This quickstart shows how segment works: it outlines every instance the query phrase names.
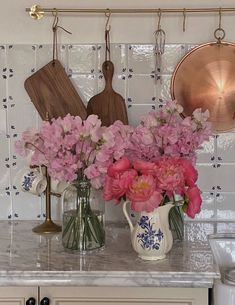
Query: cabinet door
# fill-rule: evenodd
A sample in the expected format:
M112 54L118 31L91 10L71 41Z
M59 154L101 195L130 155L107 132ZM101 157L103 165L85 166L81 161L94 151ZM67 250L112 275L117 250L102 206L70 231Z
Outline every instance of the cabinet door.
M40 287L40 299L47 297L50 301L49 305L208 305L208 290L199 288L172 288L126 287L128 288L122 287Z
M34 298L35 300L35 305L38 305L37 301L38 299L38 287L0 287L0 305L25 305L27 300L30 298Z

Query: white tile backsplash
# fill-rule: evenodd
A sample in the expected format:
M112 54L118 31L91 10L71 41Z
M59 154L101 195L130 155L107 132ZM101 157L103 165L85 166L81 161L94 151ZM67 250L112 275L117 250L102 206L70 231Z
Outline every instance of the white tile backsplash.
M216 172L217 168L214 168L212 164L208 164L204 163L206 164L200 164L197 166L198 174L198 185L202 192L209 192L213 191L217 184L216 178L217 178Z
M185 45L177 44L170 44L165 46L164 54L162 55L162 59L161 72L164 74L174 73L173 72L177 64L184 55L185 53Z
M0 197L1 215L1 219L7 220L8 219L12 219L12 198L9 193L9 195L8 195L4 192L0 192Z
M159 80L156 82L157 90L157 100L161 103L162 101L166 101L171 99L170 89L171 79L171 75L161 75Z
M12 74L17 74L15 75L22 74L26 74L30 75L31 71L35 66L36 60L36 46L34 45L8 45L6 49L7 49L7 64L9 76Z
M130 73L139 74L150 74L154 71L155 67L154 49L154 45L143 45L139 44L141 45L129 45L128 50L128 70Z
M83 73L81 74L88 73L95 73L97 68L97 46L95 45L70 45L68 48L68 68L70 73Z
M216 181L218 190L220 190L224 192L229 192L234 190L235 188L235 164L218 164L216 170Z
M224 134L220 134L217 139L217 158L220 163L232 163L234 162L235 150L235 133L222 133Z
M216 197L216 204L217 218L220 220L233 220L235 217L235 211L234 207L235 199L235 193L225 192L220 192L222 193L218 193Z
M36 64L37 69L39 69L53 60L53 49L52 45L39 45L38 47L37 45ZM58 58L64 67L67 68L68 61L67 50L67 46L65 45L58 45L57 48ZM56 57L56 52L55 55Z
M97 76L93 74L72 74L71 76L71 80L78 93L84 104L86 106L91 97L95 95L97 92Z
M155 98L156 100L154 85L154 78L151 77L151 75L142 75L130 74L128 77L128 100L131 99L132 103L135 104L155 104Z
M6 188L10 186L10 168L12 163L11 158L9 152L10 139L4 134L0 134L0 141L1 145L0 156L0 174L1 172L0 179L0 193L3 192L5 192Z
M0 107L0 135L2 134L6 135L7 131L7 122L6 118L7 118L6 116L7 112L6 114L6 109L1 109Z
M203 204L201 210L201 212L195 216L195 219L212 219L214 218L216 214L215 205L215 194L212 192L203 192L202 195Z
M200 148L197 152L197 163L213 163L213 160L215 160L215 143L216 141L214 136L211 136L209 141L204 142Z
M127 45L123 44L111 44L110 51L110 60L113 62L114 66L114 74L121 74L125 72L127 67L127 60L126 51ZM105 44L102 44L97 46L98 56L98 72L101 72L102 70L102 65L105 60Z
M33 103L29 102L28 103L24 103L19 100L16 102L15 106L9 109L8 114L8 123L9 131L10 135L19 134L29 127L33 127L36 128L36 122L37 111L34 106ZM22 115L24 116L22 118L21 115Z
M139 121L139 120L142 116L155 108L155 106L153 103L152 105L150 104L143 105L139 104L133 104L129 103L127 109L128 116L129 122L129 124L131 124L134 126L138 125Z
M13 77L12 77L7 80L8 88L8 99L11 101L15 101L11 103L17 104L21 103L30 102L30 99L24 87L24 83L27 78L31 76L32 73L28 74L23 72L20 74L14 74Z
M18 177L21 171L26 165L26 161L16 154L14 150L14 142L27 127L37 127L41 121L24 88L24 80L52 59L52 45L20 45L0 45L0 107L3 111L0 118L1 122L0 126L6 125L5 133L0 131L0 141L1 145L0 156L0 204L1 208L0 219L42 219L45 212L45 198L25 193L21 190ZM113 87L126 101L130 125L137 125L141 116L163 104L165 100L171 99L170 90L171 75L178 62L185 53L193 47L192 45L178 44L166 44L165 51L162 60L161 80L155 80L153 73L155 65L154 51L154 44L121 44L111 44L111 58L115 68L113 82ZM201 212L196 219L225 220L232 220L235 216L235 133L231 132L212 137L209 142L204 144L198 152L198 162L197 166L199 174L198 184L202 191L203 203ZM103 90L104 81L101 69L104 58L104 44L76 44L72 45L58 45L58 57L70 76L73 83L85 105L92 96ZM117 220L122 218L121 206L115 206L109 202L106 208L106 219ZM52 198L52 218L57 219L61 218L61 202L56 198Z
M34 219L40 219L41 217L41 199L39 196L33 195L27 192L24 192L19 189L18 188L16 192L14 192L14 188L11 193L12 201L13 201L12 212L12 218L19 219L27 220Z

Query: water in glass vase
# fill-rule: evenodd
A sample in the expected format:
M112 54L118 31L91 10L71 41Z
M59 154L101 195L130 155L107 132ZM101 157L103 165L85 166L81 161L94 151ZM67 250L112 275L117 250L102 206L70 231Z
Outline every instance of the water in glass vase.
M74 182L73 185L76 191L74 201L72 201L72 205L68 202L64 201L63 208L62 242L65 249L78 252L85 253L89 251L99 249L104 247L105 239L104 217L103 200L101 203L98 199L98 195L94 197L90 182L85 179L81 179Z
M71 210L63 212L63 218L62 243L65 248L69 250L82 252L83 253L89 251L103 248L105 243L104 213L98 210L93 210L89 209L86 213L81 213L76 209Z

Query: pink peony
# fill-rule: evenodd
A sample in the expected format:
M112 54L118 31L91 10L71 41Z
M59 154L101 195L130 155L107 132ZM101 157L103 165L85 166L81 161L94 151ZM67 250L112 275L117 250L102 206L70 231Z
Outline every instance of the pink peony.
M138 159L133 162L133 167L142 174L147 174L145 175L151 174L149 175L154 175L155 167L155 163L141 160Z
M127 193L129 186L137 175L136 171L132 169L129 169L122 173L116 174L115 177L106 176L106 177L103 196L105 200L109 200L114 199L117 201L120 201L121 197L125 195Z
M180 159L179 161L182 166L183 166L185 181L187 186L192 187L194 186L196 182L198 177L198 173L194 166L193 166L191 161L187 159Z
M135 211L140 212L145 211L149 213L150 212L151 212L160 205L161 202L163 197L162 196L158 191L154 191L150 198L146 201L132 201L131 204L131 209Z
M143 175L141 176L136 176L136 178L131 183L127 192L127 196L130 201L146 201L150 199L156 188L156 183L153 176L149 175Z
M107 171L107 173L110 177L114 177L127 170L130 169L131 165L131 164L128 158L124 156L119 160L114 163L115 164L110 165Z
M188 203L186 213L189 217L194 218L196 214L200 212L201 208L202 201L201 197L201 193L198 187L196 186L194 186L190 188L185 192L185 194L188 200Z
M158 187L164 191L169 192L170 194L174 192L181 194L184 188L184 175L181 164L180 164L178 158L163 157L162 158L155 162L156 166L156 173L157 183Z

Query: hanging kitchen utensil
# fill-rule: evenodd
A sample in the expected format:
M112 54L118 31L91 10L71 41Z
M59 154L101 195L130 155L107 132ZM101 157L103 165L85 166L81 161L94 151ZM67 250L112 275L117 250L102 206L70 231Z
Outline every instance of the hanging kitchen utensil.
M53 30L53 60L40 69L26 80L24 85L27 92L42 119L46 121L46 113L48 113L50 118L64 117L68 113L75 116L77 115L84 119L86 118L86 109L80 97L66 73L64 68L57 58L57 29L60 28L69 33L67 30L58 25L58 17L56 12L52 28Z
M165 48L165 35L166 37L165 31L161 29L161 9L159 9L158 14L158 24L157 29L154 33L155 39L155 45L154 49L155 59L155 72L154 70L155 75L155 79L156 83L159 79L161 83L161 76L160 76L162 68L162 55L164 54Z
M128 119L126 107L125 102L122 96L116 92L114 90L112 86L112 80L114 72L114 66L110 59L110 26L108 27L110 16L110 11L109 14L106 14L107 19L105 31L105 41L106 45L105 52L105 61L102 66L102 71L104 76L105 82L105 86L104 90L100 93L92 97L89 101L87 107L87 115L94 114L98 115L102 122L102 125L107 126L113 124L117 120L121 120L124 124L128 124Z
M223 132L235 129L235 44L231 42L222 42L225 36L225 32L221 26L221 10L219 13L219 27L215 30L214 35L216 42L211 42L200 45L192 50L183 57L175 69L171 81L171 94L172 98L177 100L184 108L183 116L191 115L194 110L199 107L204 110L208 109L210 112L210 118L213 128L216 132Z

